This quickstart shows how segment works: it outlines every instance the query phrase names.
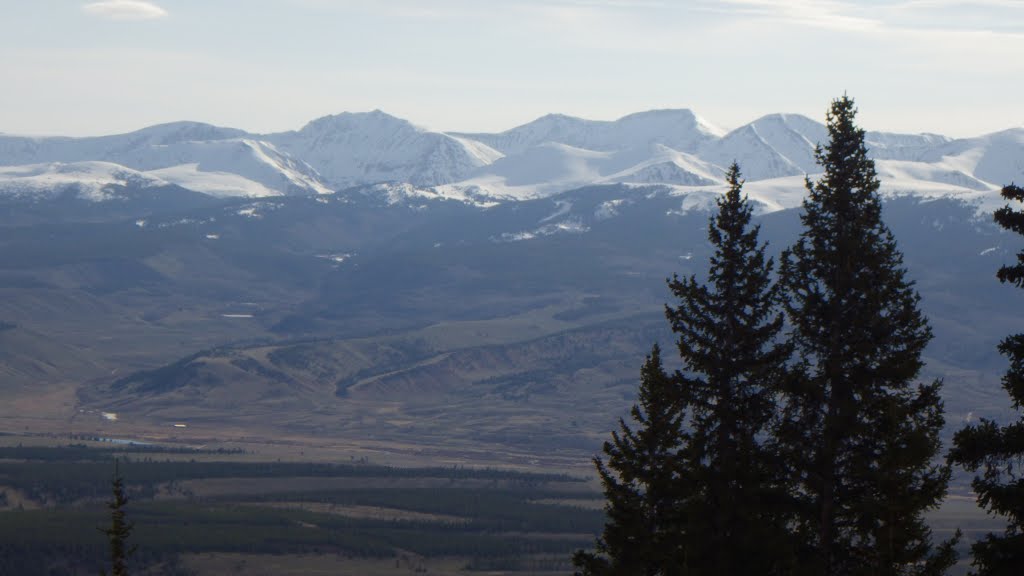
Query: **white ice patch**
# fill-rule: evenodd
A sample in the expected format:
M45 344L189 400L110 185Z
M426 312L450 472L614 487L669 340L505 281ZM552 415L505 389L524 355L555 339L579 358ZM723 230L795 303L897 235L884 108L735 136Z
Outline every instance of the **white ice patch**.
M263 212L275 210L281 207L281 204L270 202L253 202L255 203L248 204L236 211L236 214L244 217L258 219L263 218Z
M270 188L261 183L232 172L200 170L199 163L189 163L150 171L145 173L191 190L218 197L253 197L276 196L282 193Z
M590 228L577 219L568 219L563 221L550 224L546 224L532 231L525 231L513 233L504 233L497 237L491 237L492 241L499 242L510 242L515 241L528 240L543 236L548 236L560 233L586 233Z
M528 240L535 238L537 234L530 232L520 232L516 233L503 233L500 238L501 241L507 241L505 242Z
M325 254L317 255L317 258L326 259L330 260L336 263L342 263L348 260L355 255L352 253L336 253L334 254Z
M666 213L669 215L684 215L694 211L701 212L710 212L715 209L717 200L722 194L717 190L692 190L682 196L680 208L677 210L671 210Z
M620 207L627 203L625 199L616 199L603 202L594 210L594 216L596 220L601 221L609 219L618 216Z
M555 200L556 208L555 212L539 221L542 223L548 222L569 213L573 205L571 202L563 200Z
M498 204L489 194L476 186L441 185L427 188L419 187L406 183L386 183L374 185L370 190L373 194L384 198L389 205L394 205L409 202L413 199L422 200L456 201L482 208L492 207ZM419 207L426 208L425 204Z
M188 218L181 219L169 222L165 222L158 224L157 228L167 228L176 226L191 225L200 225L215 222L216 218L200 219L200 220Z

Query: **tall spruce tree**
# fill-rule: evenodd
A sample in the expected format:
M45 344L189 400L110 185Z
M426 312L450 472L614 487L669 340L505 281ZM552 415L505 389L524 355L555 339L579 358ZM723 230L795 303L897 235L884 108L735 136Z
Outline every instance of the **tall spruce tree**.
M645 364L639 398L631 416L640 426L635 433L624 424L604 448L609 463L596 460L608 503L608 522L597 546L598 555L580 552L573 559L581 574L649 575L746 574L786 574L790 567L778 470L770 448L763 443L775 410L776 389L789 349L774 342L783 324L771 282L772 263L758 241L758 228L751 226L752 209L742 191L739 168L734 164L728 172L729 191L719 199L717 215L710 219L708 237L714 248L707 284L674 276L668 283L679 303L665 311L675 333L684 369L670 377L663 372L657 347Z
M638 402L630 412L636 426L635 430L620 419L620 428L603 447L607 462L595 457L595 464L603 484L608 519L601 537L597 540L596 553L578 551L572 559L578 575L655 576L682 575L684 527L680 514L679 495L685 492L686 478L681 474L679 452L684 436L677 385L662 367L659 347L655 345L642 368Z
M800 497L794 532L803 545L801 567L808 575L867 575L942 574L955 560L951 541L935 547L922 513L939 505L946 492L950 469L935 462L940 446L939 434L944 421L939 382L915 383L922 366L921 353L931 338L931 331L919 308L919 296L908 278L894 237L882 221L878 179L864 142L864 131L854 124L856 112L853 100L845 96L834 101L826 118L830 142L816 149L816 157L825 174L815 183L806 180L807 194L801 216L804 229L795 245L782 254L780 279L792 328L791 338L799 357L798 370L786 389L784 416L776 434L791 469L792 492Z
M782 475L766 436L776 412L776 395L791 348L777 341L783 322L771 276L773 263L758 240L759 226L751 226L752 208L743 192L739 168L734 162L727 174L729 190L718 202L718 212L709 222L708 238L714 248L706 284L691 276L685 279L674 276L668 283L679 304L665 311L675 333L684 370L676 375L689 416L690 436L683 452L685 473L691 478L693 497L686 501L688 571L692 574L788 574L790 568L783 507Z
M979 504L990 512L1007 518L1007 527L1002 535L990 534L972 545L973 564L979 576L1019 575L1024 565L1024 437L1024 414L1015 422L1002 426L991 420L984 419L957 432L950 455L950 460L972 472L982 471L982 475L973 478L972 486L977 495ZM1024 333L1008 336L999 346L999 351L1010 359L1010 365L1001 381L1011 399L1013 408L1019 411L1024 407ZM995 212L994 219L1001 227L1024 235L1024 210L1014 210L1009 204ZM1000 267L997 276L999 280L1024 288L1024 250L1017 254L1017 265ZM1002 196L1008 200L1024 203L1024 189L1012 184L1003 188Z
M129 546L127 541L131 534L134 525L126 519L125 507L129 500L119 468L119 464L115 459L115 468L111 483L112 498L107 504L110 514L110 527L99 530L106 535L108 540L111 568L110 576L128 576L127 559L135 550L134 546ZM105 570L102 575L107 576Z

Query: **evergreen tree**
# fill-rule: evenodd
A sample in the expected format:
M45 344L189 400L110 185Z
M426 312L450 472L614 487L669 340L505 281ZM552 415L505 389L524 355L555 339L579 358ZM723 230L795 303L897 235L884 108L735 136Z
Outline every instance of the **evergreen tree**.
M982 540L972 545L973 563L979 576L1017 575L1024 565L1024 474L1020 471L1024 463L1024 414L1020 419L1005 426L1000 426L994 421L983 419L979 424L965 427L955 435L953 448L950 453L950 461L972 472L983 471L982 475L974 478L972 486L977 495L979 504L990 512L1007 518L1007 527L1002 535L989 534ZM1010 359L1010 366L1001 380L1011 399L1013 408L1019 411L1024 407L1024 334L1015 334L1004 339L999 346L999 351ZM1008 205L996 211L993 218L1001 227L1024 235L1024 211L1014 210ZM1002 266L997 274L998 280L1024 288L1024 250L1018 253L1016 266ZM1002 196L1008 200L1024 201L1024 190L1012 184L1003 188Z
M607 457L607 464L600 458L594 458L603 485L608 519L603 534L597 541L597 554L579 551L572 558L578 575L655 576L681 575L684 562L682 555L683 526L678 499L686 480L679 467L679 448L684 438L677 385L662 367L659 347L655 345L642 368L638 402L631 410L632 419L636 424L635 430L620 419L620 431L612 433L612 440L604 444L603 451Z
M663 372L657 346L644 367L638 404L632 411L639 428L635 433L624 424L604 448L609 462L596 461L605 490L609 520L597 545L598 555L579 552L573 560L583 575L784 574L790 568L778 470L764 439L775 410L776 386L790 351L775 341L784 321L777 311L771 279L772 260L765 258L765 247L758 244L758 228L751 226L752 209L742 191L739 168L734 164L728 172L729 191L719 199L717 215L710 219L708 237L714 248L707 284L674 276L668 285L680 303L665 310L675 333L684 369L670 377Z
M941 574L955 561L951 541L935 547L922 513L939 505L946 492L950 469L934 462L940 447L939 433L944 422L939 382L914 384L922 366L921 353L931 338L931 331L919 308L919 297L907 276L895 239L882 221L878 179L864 142L864 131L854 124L856 111L853 100L845 96L833 102L827 117L829 143L816 149L816 159L825 172L817 183L806 182L808 193L801 216L804 230L794 246L782 254L780 281L786 294L786 310L792 325L791 338L799 357L797 374L786 388L784 417L776 433L792 472L793 491L800 499L794 531L803 544L801 566L808 574L837 576L854 575Z
M107 504L110 514L111 522L109 528L99 530L107 536L109 545L111 568L110 576L128 576L127 559L134 551L134 547L129 547L127 543L134 525L127 521L124 508L129 502L117 461L115 461L115 470L111 482L112 498ZM101 573L106 575L106 571Z
M718 212L709 222L708 237L714 249L706 284L692 276L683 280L675 276L668 284L679 301L678 307L666 307L666 314L678 339L678 348L684 367L677 376L684 402L691 416L687 424L692 431L684 452L686 472L692 479L693 496L687 505L685 515L690 521L687 540L687 563L691 574L781 574L790 570L787 544L780 538L786 534L781 474L771 447L765 441L776 411L776 396L790 348L777 342L783 323L771 277L773 261L765 257L765 245L758 243L759 226L751 226L752 208L742 191L739 167L734 163L726 174L730 188L718 202Z

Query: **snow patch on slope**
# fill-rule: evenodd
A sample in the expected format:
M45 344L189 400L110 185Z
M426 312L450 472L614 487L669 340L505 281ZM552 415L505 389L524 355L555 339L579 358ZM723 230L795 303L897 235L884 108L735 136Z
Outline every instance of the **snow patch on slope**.
M111 186L148 188L168 185L170 182L153 175L142 173L113 163L92 161L68 163L58 162L20 166L0 166L0 194L19 197L55 198L61 195L70 193L80 198L95 201L105 201L114 198Z
M632 203L632 200L622 199L614 199L603 202L596 207L594 211L594 219L597 221L607 220L615 217L619 215L620 208L624 206Z
M498 237L492 237L491 240L497 242L512 242L517 241L530 240L538 237L549 236L562 233L577 234L588 232L590 228L577 218L568 218L557 222L548 223L531 230L511 233L503 233Z
M1001 186L1014 182L1024 181L1024 128L1014 128L974 138L950 141L945 145L931 150L922 157L922 161L933 163L942 163L955 166L959 169L981 180Z
M229 172L220 172L200 171L198 162L150 171L146 173L191 190L218 197L255 197L278 196L280 192L268 188L260 183Z
M651 151L651 158L603 178L607 182L624 182L646 184L661 183L688 186L702 186L720 184L724 179L724 171L719 167L704 161L695 156L677 151L661 145L656 145Z
M434 201L455 201L483 208L490 207L497 204L492 197L477 190L452 186L420 187L407 183L380 183L371 185L349 189L344 194L348 196L357 195L383 202L388 205L410 204L412 201L420 203Z
M198 178L195 189L186 181L178 182L184 187L218 195L235 195L234 191L242 189L235 185L219 191L208 192L210 181L198 173L231 174L258 184L254 189L275 191L277 195L298 194L327 194L333 191L320 181L317 172L306 164L280 152L271 143L250 139L225 139L210 141L191 141L134 149L118 155L120 162L135 169L151 171L193 164ZM268 195L261 191L253 195Z

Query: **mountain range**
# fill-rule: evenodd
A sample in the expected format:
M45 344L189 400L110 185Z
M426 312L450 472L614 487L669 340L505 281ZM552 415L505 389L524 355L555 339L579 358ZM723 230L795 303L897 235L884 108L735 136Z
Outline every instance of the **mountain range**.
M683 190L721 186L726 166L737 160L748 183L756 182L764 209L790 208L799 197L779 192L801 186L803 176L816 174L814 147L828 138L824 124L795 114L770 114L726 133L687 109L642 111L613 121L596 121L552 114L501 133L447 133L427 130L383 112L345 113L316 119L297 131L261 135L189 121L155 126L127 134L90 138L0 136L0 195L30 197L67 193L91 200L109 199L125 188L157 189L171 185L206 195L255 197L324 194L366 184L401 183L416 186L419 195L488 205L504 201L540 198L582 186L601 184L663 185ZM992 191L1024 175L1024 129L1017 128L973 138L953 139L935 134L866 133L886 193L960 197L980 201Z

